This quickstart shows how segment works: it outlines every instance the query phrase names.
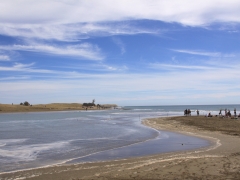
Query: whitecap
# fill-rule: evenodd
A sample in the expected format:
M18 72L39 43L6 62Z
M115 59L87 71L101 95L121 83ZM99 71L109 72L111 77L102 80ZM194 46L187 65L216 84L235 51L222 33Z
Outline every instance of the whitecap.
M15 161L26 161L35 160L40 152L41 152L53 149L58 149L63 147L69 144L69 142L65 141L66 142L62 141L63 142L58 142L43 144L24 145L16 146L13 149L12 145L11 148L5 148L0 149L0 156L4 158L9 158Z
M12 144L17 144L25 142L27 139L1 139L0 142L0 147Z

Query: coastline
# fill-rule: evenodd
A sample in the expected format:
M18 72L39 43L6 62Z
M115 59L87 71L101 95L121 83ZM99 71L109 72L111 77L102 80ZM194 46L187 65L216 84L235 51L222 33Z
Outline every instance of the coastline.
M224 134L218 130L210 131L198 126L191 126L178 122L176 117L170 117L166 118L155 118L147 119L142 122L146 125L156 129L171 131L208 139L212 141L213 145L209 147L192 151L168 153L136 158L124 159L120 160L94 163L90 163L70 165L64 165L41 168L36 169L3 174L0 175L0 179L14 179L26 177L32 179L111 179L163 179L163 178L167 179L202 178L215 179L240 178L240 153L239 146L240 140L239 136L235 136ZM203 119L206 117L201 117L204 121L209 118ZM185 119L189 117L181 117Z
M0 104L0 114L13 113L19 113L38 112L52 112L57 111L55 112L64 111L86 111L86 107L83 107L83 104L77 103L52 103L50 104L39 104L26 106L22 105L10 104ZM100 110L109 109L113 107L114 107L118 106L114 104L103 104L101 109L96 106L88 107L87 111L88 110Z

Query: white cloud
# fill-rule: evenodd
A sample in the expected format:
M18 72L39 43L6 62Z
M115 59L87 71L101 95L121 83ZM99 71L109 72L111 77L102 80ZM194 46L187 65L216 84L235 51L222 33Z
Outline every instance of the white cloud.
M64 41L66 40L70 41L74 41L78 39L77 34L78 29L74 29L68 26L60 25L39 25L21 24L17 24L19 25L13 24L0 24L0 34L9 36L18 37L31 38L35 38L47 40L52 39Z
M16 63L12 66L0 66L0 71L8 71L17 72L32 73L39 73L50 74L48 73L53 74L58 72L56 71L49 70L43 69L38 69L33 66L36 63L24 64L20 63Z
M119 66L121 67L115 66L111 66L103 64L94 64L87 66L69 66L63 67L66 69L64 70L53 70L37 68L34 63L26 64L19 63L15 63L11 66L0 66L0 72L15 72L10 75L17 75L13 77L17 80L17 79L19 79L14 77L19 77L18 72L21 72L21 75L25 74L26 75L32 75L26 77L33 79L37 77L40 78L62 79L77 79L82 78L89 79L103 76L105 75L97 74L79 73L78 70L85 70L83 71L90 70L92 73L93 71L98 72L108 72L106 73L115 72L122 72L128 69L127 68L126 66ZM9 79L9 80L13 79L12 76L10 77L4 77L0 78L0 79L5 80Z
M114 36L113 41L121 50L121 54L124 54L126 52L124 43L123 43L121 39L115 37Z
M195 55L206 56L215 57L219 57L221 54L218 52L211 52L199 51L195 50L197 51L189 50L172 50L176 52L190 54Z
M21 72L21 74L23 73L27 74L31 74L33 78L34 77L35 77L33 73L42 74L51 74L53 78L54 73L55 74L59 74L59 75L63 73L64 72L51 70L45 69L41 69L34 67L35 63L25 64L19 63L15 63L11 66L0 66L0 71L5 71L16 72L14 73L19 72ZM16 75L18 75L17 73Z
M240 92L234 91L236 92L230 92L228 93L222 92L221 91L216 93L201 94L197 94L189 96L189 98L197 99L201 99L201 98L205 99L205 98L209 99L213 98L214 99L220 99L232 97L240 96Z
M0 61L10 61L10 57L6 55L0 55Z
M79 57L92 60L101 60L104 58L102 54L100 53L100 49L96 46L86 43L78 44L80 45L64 46L57 46L45 44L38 44L34 43L31 45L17 45L0 46L0 50L17 51L25 51L38 52L51 54L58 55L68 56Z
M15 63L13 67L14 68L18 69L22 69L32 67L35 63L28 64L16 63Z
M123 0L119 1L105 0L91 0L87 1L83 0L75 0L70 2L66 0L57 1L53 0L43 0L39 1L29 0L17 0L13 1L7 1L1 2L0 6L1 10L0 15L0 22L4 23L19 24L53 24L89 22L118 21L132 19L146 19L159 20L167 22L177 22L186 25L193 25L191 26L203 25L215 22L240 22L240 13L239 8L240 2L237 0L213 0L209 1L205 0L197 0L193 2L190 0L183 0L179 1L171 0L166 1L164 0L159 1L153 0Z
M0 34L10 36L29 38L35 38L47 40L74 41L87 38L90 36L103 36L127 34L149 33L154 34L163 32L156 29L152 30L131 25L131 21L127 24L127 20L137 20L141 19L156 20L167 22L176 22L184 25L197 26L206 26L212 23L217 23L221 22L228 23L240 23L240 13L239 8L240 2L236 0L224 1L226 0L211 0L213 1L198 0L193 3L189 0L176 1L172 0L167 1L145 0L124 0L120 1L104 0L91 0L87 1L81 0L68 1L63 0L59 1L53 0L42 0L37 2L32 0L15 0L9 1L1 2L0 7ZM118 23L123 21L126 23Z
M215 57L233 57L236 55L232 54L223 54L219 52L211 52L199 50L191 50L177 49L173 49L171 50L177 52L182 53L196 55L202 56Z
M30 79L30 77L28 76L10 76L8 77L0 78L1 81L5 81L16 80L23 80Z
M49 95L51 97L51 102L77 102L75 97L84 98L88 98L93 96L106 102L111 102L115 99L114 103L128 103L139 102L143 105L145 101L157 103L157 100L167 104L171 101L175 103L182 102L183 98L190 99L197 104L205 98L207 103L211 94L217 94L210 98L212 102L216 101L229 103L228 98L233 97L233 94L237 95L240 90L240 85L235 82L240 82L240 77L239 64L234 63L225 68L225 65L220 66L196 65L189 66L183 65L156 64L151 64L151 68L161 69L166 69L171 71L144 73L140 74L126 72L122 73L117 70L117 67L106 65L100 63L92 67L108 70L110 72L105 74L99 73L85 74L74 71L61 71L42 69L37 68L35 63L26 64L16 63L12 66L8 67L0 66L0 71L10 71L12 75L1 77L0 88L0 93L7 97L12 97L28 99L32 96L32 103L36 102L47 103ZM236 99L230 102L235 103L240 99L236 95ZM34 77L44 78L44 81L39 81ZM31 74L31 79L24 79L23 76L28 78ZM17 78L20 73L23 79ZM58 95L56 99L54 98L57 93ZM181 71L184 69L189 71ZM63 97L69 97L66 99Z
M104 72L111 71L123 71L128 70L128 67L126 66L118 66L114 65L100 64L96 64L91 66L90 64L88 67L81 67L85 69L91 68L91 70L100 71L106 71Z
M149 63L149 67L155 69L165 69L170 70L183 69L188 70L186 69L191 70L212 70L217 68L213 66L211 67L205 66L189 65L177 65L169 64L155 63L151 63L150 65Z
M70 42L77 41L88 38L91 36L108 36L125 34L129 35L138 34L155 34L160 33L159 30L151 30L147 28L136 27L128 23L115 23L112 22L108 23L88 23L66 24L43 24L45 25L39 24L0 24L0 34L10 36L27 38L31 38L47 40L69 41Z
M6 96L14 95L14 96L28 99L32 93L34 101L38 102L48 102L48 96L52 96L51 99L52 102L76 102L76 96L82 101L85 98L93 97L97 99L102 99L102 103L107 102L106 101L114 103L133 103L129 101L133 101L137 102L141 101L143 105L146 100L149 104L155 98L155 103L159 102L168 104L167 102L174 99L175 104L183 100L183 98L189 99L189 97L193 97L196 99L191 102L202 102L203 98L205 98L207 104L208 102L209 95L214 94L219 94L215 97L211 97L211 102L218 99L218 102L229 102L228 98L235 94L239 94L240 85L236 83L240 81L240 71L237 68L233 69L221 69L207 70L203 72L199 71L191 71L187 73L179 71L165 73L139 74L123 74L119 73L113 74L87 74L64 72L57 72L53 75L49 74L49 78L43 81L39 80L21 80L10 82L0 82L0 93ZM239 96L236 96L235 99L239 101ZM20 66L29 66L27 65L17 65ZM224 93L224 97L220 96ZM67 96L67 100L63 98ZM115 98L114 102L112 98Z

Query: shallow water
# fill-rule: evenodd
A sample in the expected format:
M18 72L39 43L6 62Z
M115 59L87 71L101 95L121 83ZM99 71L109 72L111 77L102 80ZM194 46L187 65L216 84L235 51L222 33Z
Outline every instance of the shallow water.
M157 154L162 153L180 151L190 150L205 147L210 145L211 144L208 140L195 137L167 131L159 131L159 136L153 139L151 139L147 141L127 146L114 149L107 150L105 151L92 154L82 157L71 160L66 162L66 163L71 164L76 163L91 162L95 162L111 160L115 160L128 158L144 156Z
M202 147L208 145L207 141L200 139L162 131L160 132L142 125L141 120L148 117L167 116L172 116L183 115L183 110L191 107L179 106L142 106L140 107L122 107L124 109L100 111L82 111L60 112L24 113L18 113L0 114L0 172L4 172L37 167L67 162L70 163L83 162L91 160L104 160L140 156L164 152L183 150ZM194 107L206 112L210 110L217 112L219 107L198 106Z

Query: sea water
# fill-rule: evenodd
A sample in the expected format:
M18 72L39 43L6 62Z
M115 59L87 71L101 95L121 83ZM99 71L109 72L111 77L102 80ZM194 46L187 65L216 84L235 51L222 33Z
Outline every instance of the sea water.
M6 172L24 169L35 168L50 165L68 163L74 163L94 161L100 161L142 156L160 153L200 148L209 145L208 141L198 138L165 131L159 131L142 125L141 122L144 118L155 117L178 116L183 114L184 109L191 109L194 116L197 109L204 115L209 112L217 114L220 109L230 109L233 113L233 108L240 109L240 105L217 105L211 106L128 106L109 110L50 112L26 113L12 113L0 114L0 172Z

